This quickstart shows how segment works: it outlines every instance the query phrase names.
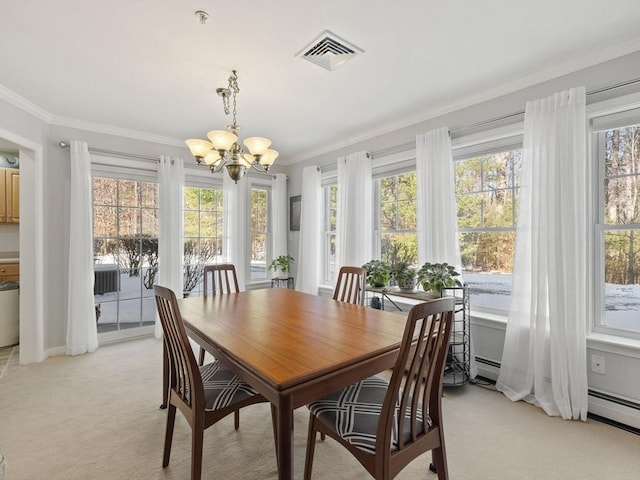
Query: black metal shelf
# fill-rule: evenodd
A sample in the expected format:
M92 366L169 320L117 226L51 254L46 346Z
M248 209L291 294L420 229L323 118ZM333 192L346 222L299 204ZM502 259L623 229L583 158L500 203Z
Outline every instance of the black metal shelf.
M470 317L469 294L468 287L463 286L461 287L448 287L441 290L443 296L451 296L456 298L456 305L461 305L455 312L446 364L443 376L443 386L459 386L464 385L470 381Z

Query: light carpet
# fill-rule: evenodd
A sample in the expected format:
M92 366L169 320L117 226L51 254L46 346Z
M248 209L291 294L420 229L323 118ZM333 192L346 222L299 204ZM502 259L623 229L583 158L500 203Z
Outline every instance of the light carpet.
M72 357L54 357L43 362L8 370L0 380L0 451L7 459L7 480L181 480L190 478L190 429L178 412L170 466L161 468L166 411L158 409L161 398L161 341L151 338L102 346L95 353ZM593 479L628 480L640 478L640 436L593 420L585 422L563 420L546 416L542 410L522 402L513 403L497 392L474 385L446 389L443 401L447 454L451 480L554 480ZM234 431L231 416L205 431L203 479L244 480L268 480L277 478L270 412L267 403L242 409L240 431ZM317 445L314 466L313 480L362 480L370 477L349 454L331 439ZM302 478L306 442L308 411L302 407L295 412L294 452L296 479ZM434 480L436 476L427 470L430 453L413 461L396 479L401 480Z

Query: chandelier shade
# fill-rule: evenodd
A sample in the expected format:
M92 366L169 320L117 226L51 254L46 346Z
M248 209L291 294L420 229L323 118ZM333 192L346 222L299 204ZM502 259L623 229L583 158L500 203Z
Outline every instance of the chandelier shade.
M219 88L215 91L222 97L225 114L233 113L233 119L232 124L228 126L228 130L212 130L207 133L208 140L189 139L185 142L198 163L209 167L212 173L216 173L226 167L228 175L236 182L245 175L248 169L252 168L263 173L267 172L278 156L278 151L269 148L272 141L264 137L248 137L242 142L248 151L247 154L238 142L238 133L240 128L236 121L237 107L236 96L239 92L237 80L237 74L234 69L229 79L227 88ZM229 109L231 99L233 110Z

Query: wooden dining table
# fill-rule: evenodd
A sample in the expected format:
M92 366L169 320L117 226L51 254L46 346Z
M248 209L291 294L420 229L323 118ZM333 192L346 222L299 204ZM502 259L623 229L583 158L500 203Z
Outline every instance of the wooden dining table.
M276 409L278 479L289 480L293 479L292 416L294 409L367 377L393 367L400 347L406 319L404 315L336 301L329 298L307 294L284 288L275 288L247 291L238 293L181 299L178 303L189 336L261 393Z

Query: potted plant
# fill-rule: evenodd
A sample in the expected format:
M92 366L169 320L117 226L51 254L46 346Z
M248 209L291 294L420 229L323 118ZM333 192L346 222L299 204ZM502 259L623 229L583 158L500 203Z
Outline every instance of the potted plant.
M417 269L409 264L407 261L398 261L391 268L392 275L396 282L396 283L400 290L412 291L416 288Z
M379 260L372 260L362 266L366 271L366 279L368 284L374 287L384 287L389 281L391 272L390 267L386 262Z
M273 270L276 275L279 269L286 278L291 268L291 264L295 261L293 257L289 255L280 255L273 260L268 266L268 270Z
M446 263L431 263L427 262L417 271L418 281L422 286L425 291L430 292L435 296L440 297L443 288L461 286L463 286L459 279L455 278L461 274L457 273L454 267Z

